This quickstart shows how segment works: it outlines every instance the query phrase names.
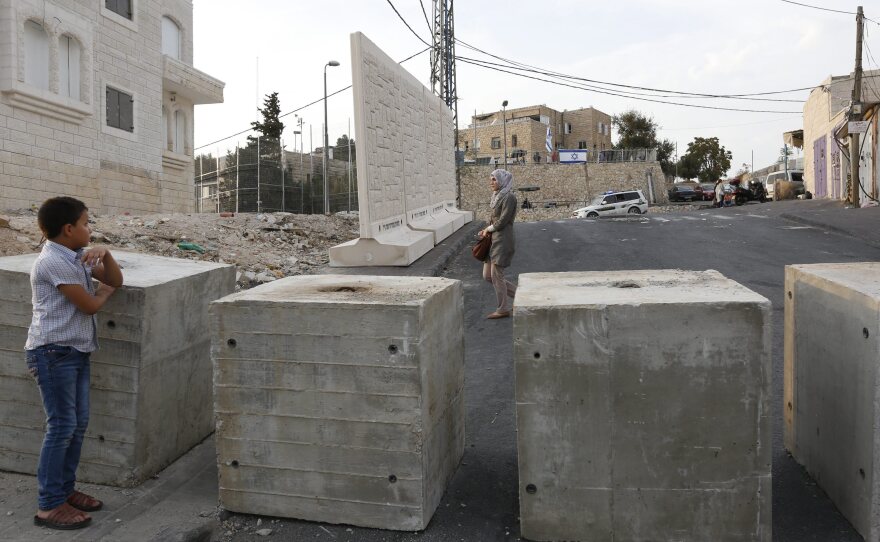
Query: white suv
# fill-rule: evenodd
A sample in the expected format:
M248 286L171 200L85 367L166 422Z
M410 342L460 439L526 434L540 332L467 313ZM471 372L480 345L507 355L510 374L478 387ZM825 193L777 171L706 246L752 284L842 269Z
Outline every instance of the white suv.
M631 190L627 191L609 191L596 198L587 206L573 211L572 218L597 218L601 216L621 216L627 214L636 215L648 212L648 203L641 190Z

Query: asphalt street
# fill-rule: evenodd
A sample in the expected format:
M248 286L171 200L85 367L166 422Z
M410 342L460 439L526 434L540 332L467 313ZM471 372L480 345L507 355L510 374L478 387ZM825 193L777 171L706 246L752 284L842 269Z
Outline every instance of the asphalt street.
M788 207L777 204L752 205L739 208L709 209L687 213L593 220L567 220L516 224L517 253L509 273L515 278L521 273L590 270L664 269L717 270L768 298L773 304L773 375L774 396L773 472L773 540L797 542L860 541L861 537L799 465L784 451L782 439L783 351L783 299L784 267L788 264L880 260L880 249L858 239L785 220L778 215ZM494 294L489 284L481 281L479 264L466 249L450 260L442 275L463 281L465 295L467 440L465 456L428 528L421 533L394 532L284 520L271 524L276 536L291 540L438 541L460 540L473 541L515 540L519 539L514 399L513 344L511 320L486 320L484 316L493 310ZM251 532L235 532L231 540L260 540ZM256 518L234 514L231 520L252 525Z

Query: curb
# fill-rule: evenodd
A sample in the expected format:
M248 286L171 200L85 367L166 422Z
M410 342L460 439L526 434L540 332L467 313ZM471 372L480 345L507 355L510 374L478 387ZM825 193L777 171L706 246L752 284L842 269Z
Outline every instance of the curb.
M435 250L441 249L436 256L435 261L429 269L429 275L436 277L441 275L448 265L448 264L462 249L466 245L473 242L477 231L481 230L484 222L476 219L465 225L457 232L436 246Z

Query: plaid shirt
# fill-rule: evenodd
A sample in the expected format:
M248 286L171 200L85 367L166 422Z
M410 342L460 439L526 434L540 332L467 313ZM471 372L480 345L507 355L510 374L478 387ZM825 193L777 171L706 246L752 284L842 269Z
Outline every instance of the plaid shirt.
M72 347L82 352L94 352L97 348L96 325L96 316L84 314L60 292L58 285L80 285L91 294L95 293L90 268L84 265L80 258L84 250L74 251L60 244L46 241L41 252L33 264L30 277L32 292L33 315L25 348L29 350L48 344L55 344Z

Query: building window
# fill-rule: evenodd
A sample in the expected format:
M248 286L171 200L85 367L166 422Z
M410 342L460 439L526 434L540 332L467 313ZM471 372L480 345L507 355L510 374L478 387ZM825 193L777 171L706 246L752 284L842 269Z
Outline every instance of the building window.
M105 0L105 8L127 19L132 20L132 10L131 8L132 0Z
M494 149L500 149L501 147L501 138L499 137L493 137L491 140L491 148Z
M49 40L43 26L34 21L29 20L25 22L24 31L25 66L25 83L44 90L49 90Z
M76 100L80 100L80 75L81 47L76 39L67 35L62 35L59 42L60 94Z
M587 149L587 142L585 141L579 141L578 144L578 149Z
M517 147L518 145L518 140L517 135L512 135L511 138L511 143L512 147Z
M564 126L564 133L567 134L571 134L572 128L572 127L571 123L565 123Z
M181 59L181 33L180 28L173 20L164 15L161 22L162 40L162 53L177 60Z
M169 150L168 143L168 132L169 130L167 110L163 105L162 110L162 122L161 126L162 138L162 147L163 151Z
M133 115L133 98L130 94L108 87L106 88L106 122L108 126L116 128L130 132L134 132Z
M179 110L174 111L174 121L173 144L173 152L182 154L184 153L185 129L185 119L184 114Z

